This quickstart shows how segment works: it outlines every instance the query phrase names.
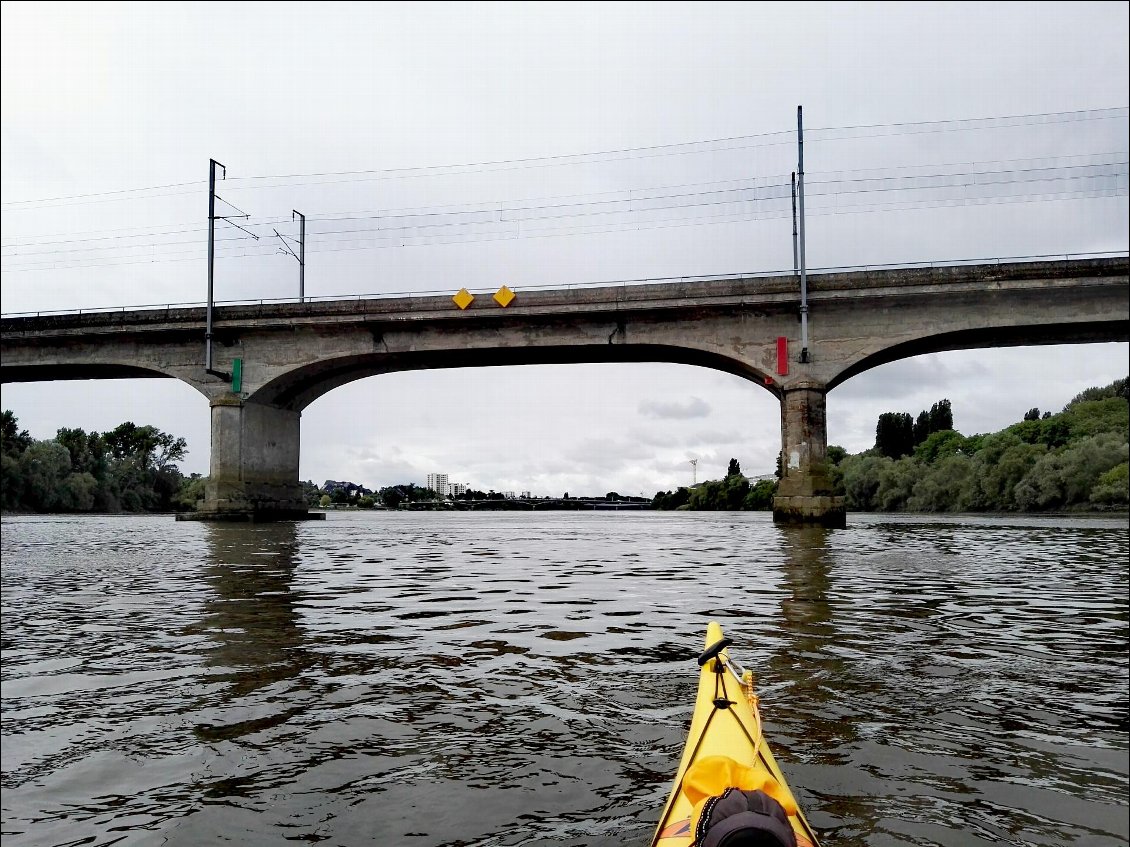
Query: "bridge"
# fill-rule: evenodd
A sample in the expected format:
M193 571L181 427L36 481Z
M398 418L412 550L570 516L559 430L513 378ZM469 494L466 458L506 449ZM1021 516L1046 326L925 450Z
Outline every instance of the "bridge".
M211 409L210 474L198 517L220 519L294 519L308 516L299 480L300 420L303 409L334 388L373 375L416 369L603 362L674 362L712 368L738 375L774 394L781 403L783 472L774 506L775 521L845 525L844 501L832 490L826 470L826 405L828 392L851 377L883 363L925 353L972 348L1130 340L1130 286L1127 256L834 272L808 275L808 348L802 352L798 278L791 274L519 292L505 307L486 293L462 309L447 295L228 305L215 308L213 372L205 372L205 309L183 307L4 317L0 320L0 382L147 377L181 379L208 397Z

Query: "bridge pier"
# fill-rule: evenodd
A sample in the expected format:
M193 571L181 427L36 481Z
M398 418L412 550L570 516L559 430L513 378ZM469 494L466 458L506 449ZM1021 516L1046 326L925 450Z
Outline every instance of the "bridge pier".
M309 513L299 479L300 413L244 400L235 395L228 395L214 400L211 405L211 441L210 472L205 487L205 496L194 513L181 513L177 519L224 521L264 521L322 519L325 513Z
M821 525L829 527L846 527L846 511L844 497L835 495L829 476L827 459L826 389L822 386L807 386L786 390L781 401L782 457L782 475L773 504L774 523Z

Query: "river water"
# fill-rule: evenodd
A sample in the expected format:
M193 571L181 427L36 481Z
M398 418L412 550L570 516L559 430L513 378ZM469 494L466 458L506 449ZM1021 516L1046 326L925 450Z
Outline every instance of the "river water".
M2 828L4 845L167 845L324 843L334 845L555 845L647 847L685 739L706 623L716 618L734 641L733 656L758 673L767 737L824 845L1125 845L1128 840L1128 527L1124 518L850 516L847 530L778 529L764 513L331 513L324 523L218 526L154 516L11 517L2 523Z

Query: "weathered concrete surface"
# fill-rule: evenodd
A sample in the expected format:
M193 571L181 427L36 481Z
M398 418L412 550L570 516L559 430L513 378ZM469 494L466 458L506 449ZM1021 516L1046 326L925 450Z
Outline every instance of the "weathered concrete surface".
M232 394L212 402L210 473L205 486L205 498L199 502L195 519L243 516L262 519L269 516L276 519L305 517L308 511L298 477L300 438L300 413L242 400Z
M829 477L827 458L826 391L821 385L785 390L781 404L782 455L782 474L773 505L774 521L781 523L819 523L826 526L841 527L846 525L846 511L843 497L836 495Z
M213 403L213 453L225 457L218 467L226 481L208 493L209 503L288 503L298 479L298 426L258 420L261 407L297 414L329 390L362 377L403 370L550 363L666 361L716 368L747 378L788 402L790 392L825 393L854 375L888 361L928 352L980 347L1130 340L1130 289L1127 257L835 273L809 276L810 362L799 363L798 283L792 275L522 292L507 309L483 293L463 312L446 296L355 299L342 301L222 306L215 310L215 369L229 371L234 358L243 360L243 386L238 397L226 381L203 373L204 309L169 309L0 318L0 381L151 376L178 378L194 386ZM782 443L809 459L781 497L826 497L818 477L810 478L826 447L826 430L815 422L812 397L793 414L783 410ZM777 338L788 340L788 374L778 373ZM231 445L239 441L275 440L258 454ZM232 401L242 410L239 425L226 421ZM806 413L811 420L798 430L790 421L802 421Z

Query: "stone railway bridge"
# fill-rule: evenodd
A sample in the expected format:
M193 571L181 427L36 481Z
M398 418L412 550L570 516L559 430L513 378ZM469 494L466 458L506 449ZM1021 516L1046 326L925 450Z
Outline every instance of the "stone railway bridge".
M0 378L3 382L146 377L182 379L206 396L211 406L210 476L199 516L220 519L292 519L308 516L299 480L300 418L304 408L338 386L380 373L435 368L606 362L674 362L713 368L744 377L780 399L784 474L774 506L775 520L844 525L844 501L831 490L825 471L827 393L850 377L881 364L924 353L971 348L1130 340L1130 287L1127 256L1002 264L959 265L813 274L808 277L809 330L808 361L801 361L798 279L791 275L527 291L502 308L486 293L461 310L448 295L219 306L214 311L214 371L239 372L239 381L205 371L205 309L198 307L6 317L0 319Z

